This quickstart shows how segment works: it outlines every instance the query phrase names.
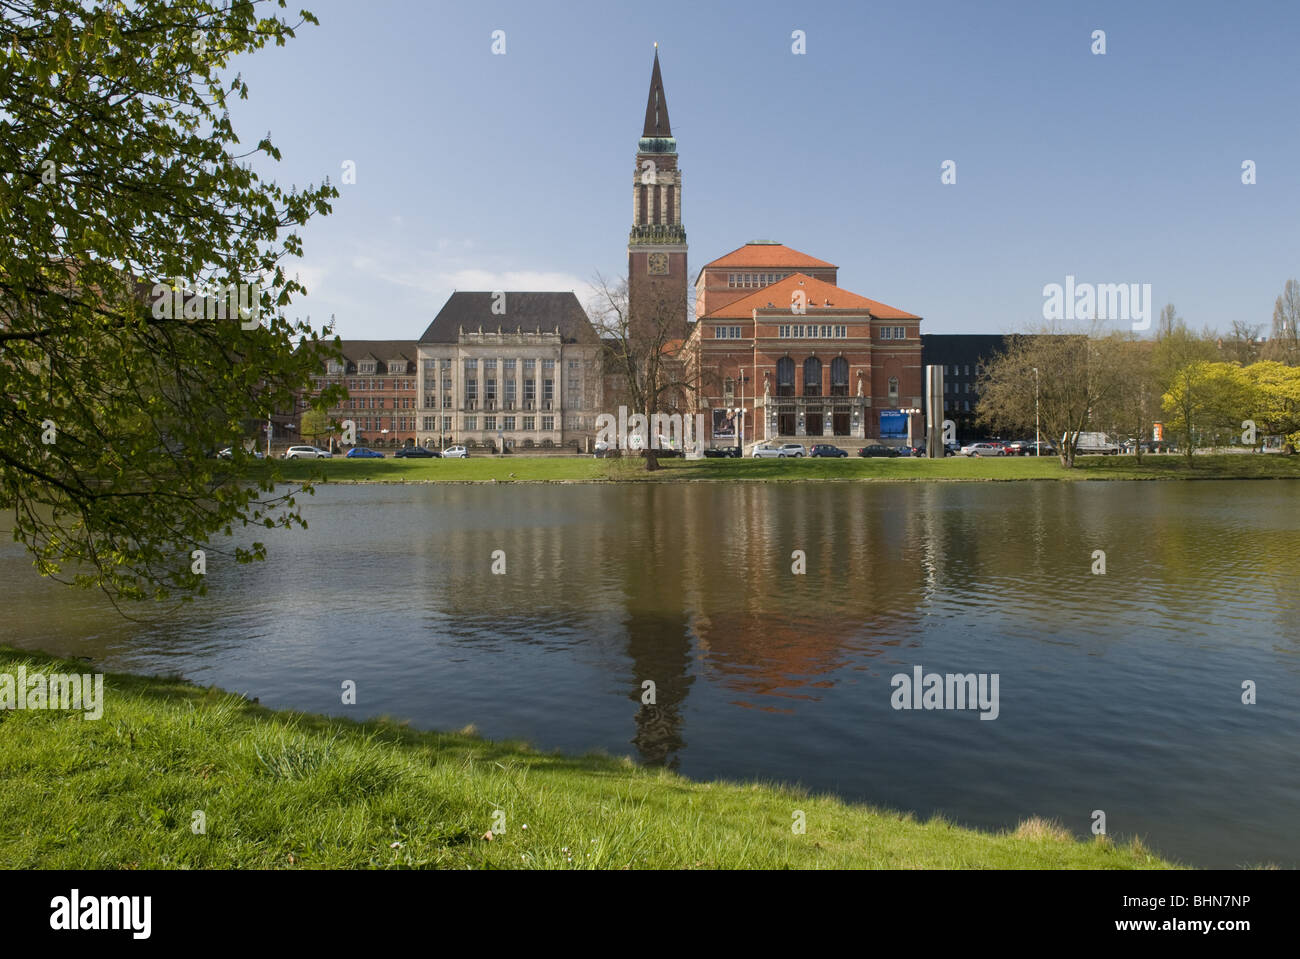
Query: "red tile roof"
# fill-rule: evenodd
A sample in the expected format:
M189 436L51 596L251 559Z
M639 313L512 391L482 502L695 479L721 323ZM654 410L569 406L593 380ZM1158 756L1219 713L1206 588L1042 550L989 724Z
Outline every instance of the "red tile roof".
M733 267L738 268L803 268L838 269L834 264L815 258L781 244L751 242L705 265L702 269Z
M796 273L709 313L703 319L735 319L752 317L752 310L773 307L789 311L794 291L802 289L807 295L807 307L810 315L817 309L856 309L869 311L874 318L908 320L920 317L853 293L845 289L800 273Z

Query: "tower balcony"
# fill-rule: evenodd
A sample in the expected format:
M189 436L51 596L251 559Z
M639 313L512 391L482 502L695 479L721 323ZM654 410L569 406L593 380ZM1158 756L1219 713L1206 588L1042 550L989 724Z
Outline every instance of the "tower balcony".
M629 244L686 244L686 234L684 228L679 224L650 224L642 226L632 226L629 236Z

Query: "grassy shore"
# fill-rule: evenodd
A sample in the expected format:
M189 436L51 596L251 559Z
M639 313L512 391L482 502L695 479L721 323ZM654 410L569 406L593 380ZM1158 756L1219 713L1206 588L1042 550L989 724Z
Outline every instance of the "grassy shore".
M1064 469L1057 458L980 458L952 457L940 460L903 458L736 459L662 460L662 470L647 474L642 460L632 457L612 460L581 457L478 456L467 459L335 459L324 461L294 461L280 464L288 481L301 481L312 477L330 482L422 483L427 482L660 482L742 480L768 482L815 481L896 482L1045 480L1049 481L1300 478L1300 456L1227 454L1196 456L1190 468L1183 457L1171 455L1144 456L1140 465L1133 456L1081 457L1073 469Z
M1056 825L1033 819L1004 834L984 833L770 785L698 782L603 755L577 757L538 753L524 744L486 742L471 733L419 732L389 721L359 722L268 710L222 690L197 688L181 680L109 674L102 718L88 722L78 712L0 710L0 866L7 868L647 868L986 867L1019 868L1170 868L1142 845L1076 840ZM87 672L93 666L0 647L0 672ZM504 813L506 828L487 839L497 809ZM796 809L806 816L806 834L791 831ZM195 810L204 812L206 833L192 832Z

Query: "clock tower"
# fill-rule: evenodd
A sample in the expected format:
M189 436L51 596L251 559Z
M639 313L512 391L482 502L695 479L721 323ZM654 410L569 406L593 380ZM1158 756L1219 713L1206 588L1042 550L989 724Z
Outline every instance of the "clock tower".
M631 328L657 340L656 330L666 330L668 339L683 338L687 335L688 284L686 235L681 221L682 179L677 163L676 142L672 135L656 46L643 132L638 144L633 182L633 225L629 234L628 289Z

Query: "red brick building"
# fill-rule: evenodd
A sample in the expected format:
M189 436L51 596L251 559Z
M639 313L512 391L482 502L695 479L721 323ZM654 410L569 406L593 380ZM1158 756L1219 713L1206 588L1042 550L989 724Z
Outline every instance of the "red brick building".
M861 440L901 441L906 435L907 410L920 408L922 396L920 317L838 287L836 266L775 242L757 240L704 266L696 282L697 320L684 348L700 378L695 411L706 413L714 445L732 445L738 438L732 428L734 409L744 407L744 442L787 440L856 444Z
M314 391L318 393L327 386L337 384L345 386L348 394L340 407L329 410L329 416L341 423L349 419L356 425L356 446L391 447L414 443L417 430L417 414L420 407L417 374L418 346L415 341L380 340L376 341L343 341L343 362L331 362L322 375L313 378ZM295 442L313 442L312 436L300 436ZM300 411L306 407L305 399L300 405Z

